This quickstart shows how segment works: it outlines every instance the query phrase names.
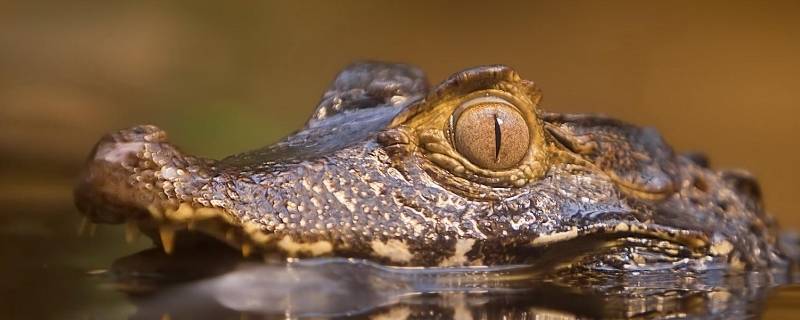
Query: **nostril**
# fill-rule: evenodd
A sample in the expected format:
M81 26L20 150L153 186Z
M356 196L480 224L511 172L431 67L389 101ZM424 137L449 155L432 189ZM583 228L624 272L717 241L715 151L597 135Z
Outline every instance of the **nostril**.
M131 155L135 155L143 149L146 143L162 143L167 142L167 135L165 131L153 125L143 125L121 130L113 134L107 135L98 142L93 149L89 160L97 160L115 163L119 163L125 160Z
M140 125L128 129L122 130L114 135L118 142L141 142L158 143L167 142L167 135L165 131L153 125Z
M704 178L700 176L696 176L694 177L693 178L693 186L698 190L706 194L709 190L709 186L708 184Z
M144 142L128 142L120 143L114 142L100 141L96 146L91 160L99 160L114 163L120 163L127 159L132 155L134 156L144 148Z
M152 202L155 196L153 186L159 178L155 170L161 166L157 163L173 164L183 157L167 143L167 134L156 126L144 125L121 130L105 136L96 143L90 154L74 192L76 206L93 222L114 223L123 222L127 218L145 211L146 206Z

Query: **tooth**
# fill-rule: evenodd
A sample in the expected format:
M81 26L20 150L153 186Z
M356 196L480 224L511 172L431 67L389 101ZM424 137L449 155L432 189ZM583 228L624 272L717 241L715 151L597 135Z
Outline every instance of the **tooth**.
M234 216L223 211L221 211L220 216L223 220L229 224L233 225L238 223L237 218L234 217Z
M174 220L180 221L187 220L193 216L194 210L189 203L184 202L179 205L178 210L166 209L166 216Z
M94 269L86 272L87 275L96 276L100 276L105 275L109 273L109 269Z
M125 232L125 239L127 243L132 243L138 239L139 233L138 225L137 225L136 221L132 220L128 220L126 223Z
M228 229L225 234L225 238L229 241L234 241L235 239L235 233L233 229Z
M87 228L90 222L89 221L88 217L84 216L83 216L80 223L78 228L77 233L78 236L83 236L85 233L86 235Z
M154 205L152 204L147 206L147 209L150 214L154 219L159 220L163 220L163 216L161 210Z
M170 314L163 314L160 319L161 320L171 320L171 318Z
M190 230L194 230L196 226L196 222L193 220L189 220L191 221L188 221L187 225L187 229Z
M175 231L173 228L166 226L161 226L159 230L161 240L163 249L164 249L165 253L170 254L173 252L174 248Z
M249 257L252 251L252 247L248 242L247 244L246 242L241 245L241 252L243 257Z
M244 231L249 235L251 240L256 243L260 244L264 244L272 238L267 234L261 231L260 225L252 222L247 222L243 227Z
M89 237L94 237L97 228L97 224L89 222L88 227L88 231Z
M202 207L195 210L195 218L200 219L207 219L215 217L220 215L220 210L215 208L212 208Z

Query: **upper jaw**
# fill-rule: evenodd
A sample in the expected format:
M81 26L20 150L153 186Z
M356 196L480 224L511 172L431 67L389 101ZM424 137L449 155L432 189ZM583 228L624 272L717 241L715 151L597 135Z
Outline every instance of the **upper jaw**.
M251 153L259 163L246 162L248 155L221 161L208 160L183 154L167 141L165 131L153 126L137 126L104 136L97 144L91 153L75 191L75 204L90 222L97 223L128 224L127 230L142 230L163 246L166 251L172 251L175 235L185 230L201 231L235 247L241 247L244 255L254 251L274 251L274 246L280 246L280 235L302 235L307 242L320 235L306 233L300 218L287 222L281 212L299 209L291 202L305 199L313 193L317 194L317 210L327 210L326 201L341 197L336 190L328 190L330 184L349 174L352 182L358 182L362 177L350 171L363 169L364 163L347 162L367 151L352 147L353 153L342 156L331 168L325 162L328 155L336 153L323 150L305 154L308 158L298 163L271 158L265 161L260 149ZM306 252L330 252L330 248L318 246L300 246ZM284 185L297 185L300 180L305 189L287 190ZM330 176L330 168L338 170L342 175ZM362 183L360 191L375 191ZM348 212L340 220L346 221Z
M75 191L76 206L94 223L127 223L135 229L142 229L160 242L167 252L172 250L175 234L184 230L198 230L240 249L246 255L254 251L269 251L280 247L280 232L265 232L262 225L240 213L263 209L257 202L247 204L247 196L263 195L267 192L286 192L281 196L289 196L297 193L276 189L268 189L254 181L238 183L236 197L229 196L227 186L231 179L230 173L217 172L218 162L184 155L167 142L165 132L153 126L139 126L108 135L99 141L89 158L81 180ZM701 234L661 226L629 221L637 220L634 215L614 223L611 219L592 225L577 226L551 230L540 235L529 234L531 247L547 246L591 235L606 234L612 237L632 236L662 239L700 249L708 246L708 239ZM298 166L299 173L283 172L292 176L283 180L296 181L313 172L328 174L325 168L317 170ZM276 218L274 213L258 211L260 223ZM307 250L331 252L331 248L321 246L326 242L318 241L319 246ZM206 186L223 185L222 189L208 190ZM338 168L338 172L346 176L349 168ZM270 174L264 178L279 185ZM371 168L369 172L380 173L379 168ZM284 230L299 233L303 230ZM358 164L350 164L354 170Z
M162 143L166 143L166 134L155 126L138 126L104 136L95 146L89 156L74 193L76 206L94 223L122 223L127 219L145 214L147 206L157 201L158 197L156 190L161 187L155 180L155 171L158 167L153 151L161 147Z
M164 131L154 126L145 125L122 130L105 136L93 148L74 193L75 204L90 223L126 224L127 237L131 238L141 230L163 246L168 253L174 249L175 234L188 229L196 229L235 246L243 246L244 240L249 237L243 234L237 217L211 204L215 200L203 199L202 194L185 192L185 190L195 190L218 174L214 171L214 161L184 155L168 142Z

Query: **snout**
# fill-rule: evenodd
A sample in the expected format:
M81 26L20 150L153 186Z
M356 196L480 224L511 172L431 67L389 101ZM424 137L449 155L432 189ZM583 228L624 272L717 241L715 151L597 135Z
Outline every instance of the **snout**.
M148 205L157 200L163 192L163 184L159 184L159 176L163 174L157 169L170 162L174 162L180 157L177 151L166 143L166 132L154 126L147 125L129 128L104 136L95 146L89 156L74 193L76 206L94 223L121 223L133 217L146 214Z
M93 223L121 224L126 222L126 238L135 236L140 230L161 245L167 253L171 253L176 244L176 233L186 231L201 231L235 247L240 247L244 255L248 255L253 245L245 240L254 238L253 234L264 238L263 234L254 229L247 234L230 213L214 205L222 205L216 192L208 191L220 185L213 180L225 175L214 171L215 161L182 154L168 142L164 131L154 126L137 126L105 136L96 145L90 155L75 191L75 203L79 210Z

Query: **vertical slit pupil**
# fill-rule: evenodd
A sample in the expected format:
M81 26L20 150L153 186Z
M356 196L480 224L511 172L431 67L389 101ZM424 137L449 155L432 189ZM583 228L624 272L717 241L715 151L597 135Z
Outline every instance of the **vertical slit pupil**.
M499 156L501 144L502 135L500 125L501 127L502 120L498 118L497 114L495 114L494 117L494 121L495 143L495 161L498 162L499 160Z

